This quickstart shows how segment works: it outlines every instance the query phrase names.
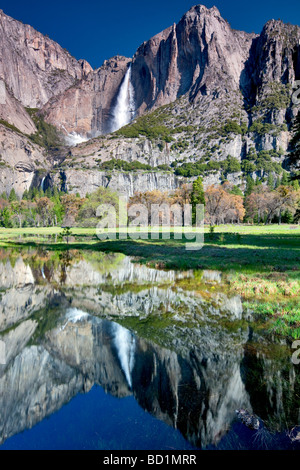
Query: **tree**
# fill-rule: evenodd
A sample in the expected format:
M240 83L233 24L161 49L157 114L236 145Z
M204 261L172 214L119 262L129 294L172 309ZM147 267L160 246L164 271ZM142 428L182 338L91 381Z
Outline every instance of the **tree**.
M239 172L241 171L241 165L239 161L235 158L229 155L228 155L225 161L224 162L224 171L225 175L232 173Z
M236 222L238 223L242 221L245 215L245 211L243 203L243 196L232 194L229 192L232 188L230 184L227 184L222 186L224 187L213 185L208 187L205 193L206 207L206 221L212 225L223 223L232 223Z
M148 223L151 224L152 208L153 205L163 206L165 204L171 204L172 195L170 198L167 192L163 192L158 190L154 190L152 191L140 192L136 192L129 200L128 206L129 208L134 205L139 204L143 205L147 209L148 217ZM160 222L164 223L165 214L161 210L158 215Z
M243 193L239 187L235 185L231 187L232 188L228 190L229 193L235 195L242 196L243 198Z
M267 184L270 190L273 190L275 185L274 177L272 173L269 173L268 177Z
M0 209L0 226L7 228L11 227L10 214L9 208L8 207L4 207L1 211Z
M246 178L246 183L245 196L250 195L252 192L255 186L255 183L253 179L249 174Z
M17 196L14 188L12 188L11 192L10 190L9 199L8 197L9 202L17 201L18 199L18 197Z
M287 172L283 171L283 174L281 180L281 185L287 185L289 182L288 176Z
M178 204L182 207L190 202L191 198L191 194L192 190L191 185L184 183L186 184L181 185L180 188L176 189L172 197L172 204Z
M65 194L65 195L61 197L61 201L64 213L63 224L70 227L75 225L76 220L79 214L79 211L81 207L84 203L85 199L79 199L73 194Z
M281 223L282 215L283 212L288 210L294 212L298 199L299 201L299 196L298 192L293 190L292 186L288 186L280 185L276 190L272 191L266 192L266 207L265 205L266 212L266 219L265 223L271 223L274 217L278 217L278 222Z
M198 177L193 183L192 191L191 194L192 214L192 223L195 224L196 222L196 211L197 205L201 204L205 206L205 195L203 187L203 183L201 177Z
M53 214L54 203L47 197L42 197L38 199L37 199L36 203L37 207L37 213L41 219L42 221L42 225L45 226L54 225L54 212Z
M11 208L12 214L16 217L18 222L19 228L21 228L26 217L25 210L26 202L24 201L13 201L10 206Z
M291 140L290 144L292 151L289 158L291 166L296 171L300 170L300 111L298 111L298 113L293 124L292 128L292 132L293 136ZM300 179L300 175L299 174L295 176L298 179Z
M72 197L73 211L77 210L77 216L75 217L78 222L85 227L90 226L96 226L100 219L97 216L97 210L100 205L108 204L114 207L118 216L119 204L119 198L117 194L104 187L99 187L98 190L89 195L89 199L82 199L78 198L74 195L68 195Z
M260 223L265 221L267 208L267 196L270 192L268 188L262 187L264 188L255 187L251 193L246 196L245 203L247 218L254 222Z
M72 231L71 231L70 227L65 227L62 231L58 236L58 240L62 242L64 240L69 244L70 239L72 235Z

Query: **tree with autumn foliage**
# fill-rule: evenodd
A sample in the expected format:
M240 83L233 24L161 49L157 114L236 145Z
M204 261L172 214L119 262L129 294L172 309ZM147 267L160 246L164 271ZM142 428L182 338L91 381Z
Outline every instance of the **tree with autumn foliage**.
M263 222L267 224L272 222L275 218L281 223L283 213L289 211L295 215L300 198L300 193L299 189L295 189L292 185L280 185L279 187L272 191L267 187L262 186L258 187L250 194L246 198L245 204L247 211L247 215L250 220L258 223Z
M65 194L65 195L61 197L61 201L63 208L64 212L64 216L62 225L64 226L71 227L75 225L76 225L76 221L79 215L79 212L84 203L85 203L86 199L80 198L73 194Z
M190 203L192 190L192 184L189 184L185 183L175 190L173 194L171 194L172 204L178 204L182 207L187 204Z
M152 210L153 206L160 206L161 210L159 210L158 217L164 224L165 211L163 210L165 206L163 205L170 205L171 201L171 197L167 192L163 192L158 190L154 190L152 191L141 192L137 192L129 199L128 206L129 208L135 205L143 205L147 209L148 217L148 223L151 224L151 220Z
M243 203L243 197L239 195L233 194L230 191L232 187L228 183L225 185L212 185L207 188L205 192L206 210L205 221L211 225L226 223L241 223L245 215L245 209Z

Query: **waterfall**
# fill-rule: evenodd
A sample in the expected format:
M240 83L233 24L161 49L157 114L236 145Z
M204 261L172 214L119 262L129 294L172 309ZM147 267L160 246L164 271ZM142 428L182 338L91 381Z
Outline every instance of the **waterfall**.
M131 65L130 65L121 84L117 97L116 104L112 112L111 133L119 129L127 124L131 122L134 117L135 113L135 108L134 91L133 86L131 80Z
M47 177L43 177L41 181L40 187L43 192L44 192L44 186L45 178Z
M131 376L134 364L135 343L135 339L131 332L120 325L114 322L113 326L114 338L114 342L117 350L120 363L128 384L131 389L132 387L132 381Z

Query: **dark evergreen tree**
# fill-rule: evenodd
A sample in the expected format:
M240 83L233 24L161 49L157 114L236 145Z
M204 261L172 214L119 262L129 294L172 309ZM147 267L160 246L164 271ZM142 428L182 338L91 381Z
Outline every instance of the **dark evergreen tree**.
M205 195L203 187L203 183L201 177L198 177L193 183L193 187L191 195L192 213L192 223L195 224L196 222L196 214L197 204L201 204L205 205Z
M254 189L255 183L251 176L249 175L247 175L246 180L246 185L245 196L250 195Z
M273 190L275 185L274 177L272 173L271 172L268 176L267 184L270 190Z
M291 166L291 169L296 172L295 179L300 179L300 111L299 111L296 117L292 127L292 132L293 136L290 144L291 146L292 151L290 155L289 161Z
M9 202L13 202L18 200L18 197L17 196L14 188L13 187L9 195L9 199L8 197Z
M281 185L285 186L288 185L289 181L287 172L284 171L281 179Z

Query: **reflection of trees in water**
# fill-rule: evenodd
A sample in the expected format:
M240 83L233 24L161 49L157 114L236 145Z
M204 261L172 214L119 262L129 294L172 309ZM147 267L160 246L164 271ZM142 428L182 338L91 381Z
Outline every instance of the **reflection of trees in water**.
M289 348L278 344L276 352L276 345L269 343L269 349L265 346L265 351L261 352L261 345L246 345L241 368L243 380L247 391L250 397L252 407L255 413L264 421L266 428L273 432L278 432L284 429L290 428L299 423L300 401L300 372L299 367L293 365L291 361L291 353Z
M72 262L74 262L72 255L69 250L67 250L59 254L60 263L60 274L59 278L60 282L61 285L65 284L67 279L67 268L71 266Z

